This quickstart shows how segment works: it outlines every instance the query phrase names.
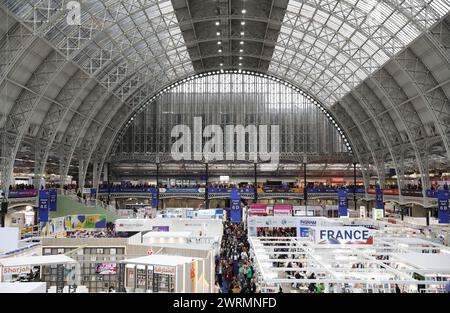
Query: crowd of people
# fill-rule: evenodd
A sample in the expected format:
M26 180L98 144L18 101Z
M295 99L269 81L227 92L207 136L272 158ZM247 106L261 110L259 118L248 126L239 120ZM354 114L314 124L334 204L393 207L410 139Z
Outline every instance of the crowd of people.
M249 254L250 247L247 238L247 230L244 223L233 223L225 221L220 253L216 258L215 262L216 268L216 285L221 293L256 293L258 290L254 276L253 258Z
M257 229L257 236L260 237L295 237L297 236L297 232L295 227L287 228L280 227L266 228L261 227Z

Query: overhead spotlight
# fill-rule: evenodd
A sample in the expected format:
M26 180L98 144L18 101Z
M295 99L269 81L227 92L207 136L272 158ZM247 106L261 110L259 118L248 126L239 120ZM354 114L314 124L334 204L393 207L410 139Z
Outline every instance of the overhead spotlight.
M242 66L242 63L239 63L239 66Z
M217 44L220 45L223 43L220 41L218 41Z
M221 63L220 62L220 66L223 66L225 64Z
M241 56L240 55L239 60L242 60L244 58Z
M243 51L243 49L240 49L239 52L242 53Z
M245 21L241 21L241 25L244 26L245 25Z
M246 9L244 9L240 12L242 12L242 14L246 14Z
M218 52L221 53L222 53L222 49L219 49Z
M220 21L216 21L215 24L217 26L221 25L220 24Z
M216 35L219 36L222 34L219 32L217 32Z
M243 32L240 32L240 35L243 36L245 35L245 32L241 31Z
M240 41L240 45L243 45L244 43L244 41Z

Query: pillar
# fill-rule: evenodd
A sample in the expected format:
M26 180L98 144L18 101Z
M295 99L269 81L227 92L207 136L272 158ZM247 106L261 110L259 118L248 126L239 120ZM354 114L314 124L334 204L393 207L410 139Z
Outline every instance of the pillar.
M258 198L257 187L258 186L257 183L257 162L255 162L254 165L254 203L257 203Z
M205 192L205 209L209 209L209 197L208 193L209 179L209 166L208 162L205 162L206 175Z
M357 207L356 192L356 163L353 163L353 180L354 184L353 193L354 207L355 211L357 211Z

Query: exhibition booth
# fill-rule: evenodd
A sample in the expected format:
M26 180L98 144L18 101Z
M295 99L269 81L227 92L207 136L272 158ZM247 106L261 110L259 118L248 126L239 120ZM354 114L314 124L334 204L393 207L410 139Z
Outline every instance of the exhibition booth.
M211 280L210 269L205 259L171 255L149 255L149 256L127 259L122 262L126 264L126 277L125 284L127 292L170 293L194 293L211 292L210 288L214 278L214 276Z
M263 292L276 292L280 284L286 292L309 292L312 285L314 291L318 288L324 292L367 293L391 293L396 292L396 286L402 292L442 293L450 277L450 248L421 238L403 236L388 237L386 232L380 231L362 226L323 226L314 228L310 233L309 237L250 237L251 255L255 258L257 266L257 276Z
M209 237L216 237L220 240L223 233L223 224L221 219L200 219L162 218L156 218L154 219L118 219L115 223L115 228L116 232L135 232L156 231L191 232L194 237L200 237L204 236Z

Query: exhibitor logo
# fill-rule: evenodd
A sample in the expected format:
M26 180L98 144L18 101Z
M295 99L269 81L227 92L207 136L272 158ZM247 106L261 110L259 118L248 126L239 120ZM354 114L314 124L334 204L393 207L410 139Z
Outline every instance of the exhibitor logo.
M212 161L236 161L234 160L257 162L258 160L264 162L269 162L274 171L279 162L279 146L280 136L279 125L271 125L269 130L269 125L249 125L245 126L241 125L226 125L224 130L220 125L209 125L203 128L202 117L194 117L193 130L187 125L178 125L174 126L171 132L171 137L176 139L172 146L171 153L172 158L177 161L183 160Z

